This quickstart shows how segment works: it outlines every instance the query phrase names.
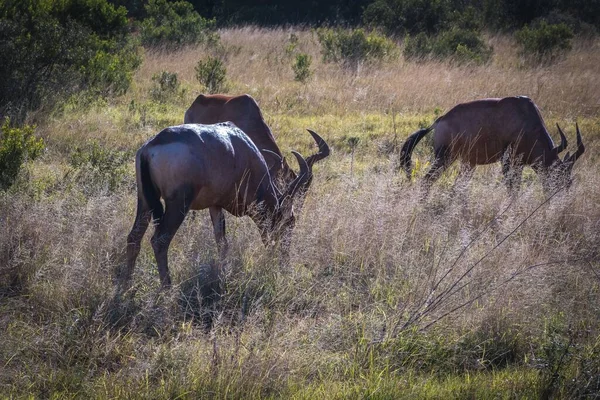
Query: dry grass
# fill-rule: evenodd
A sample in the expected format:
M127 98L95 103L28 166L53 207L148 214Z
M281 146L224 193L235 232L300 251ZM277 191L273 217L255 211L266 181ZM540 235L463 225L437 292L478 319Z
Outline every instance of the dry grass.
M255 226L246 218L227 218L232 251L225 273L225 289L212 330L208 332L196 316L206 310L197 295L205 269L214 262L216 251L209 218L204 211L186 219L170 249L174 289L160 294L154 258L146 240L137 263L134 294L115 299L111 273L123 263L125 238L133 220L135 200L132 162L113 189L94 170L74 171L68 160L74 146L96 140L106 149L131 151L165 125L178 123L200 88L194 77L194 63L208 51L202 48L169 54L148 52L133 89L126 97L84 109L76 107L39 124L50 146L45 158L30 167L30 176L11 192L0 194L0 388L6 397L188 398L291 397L365 398L370 396L424 398L537 396L558 365L557 395L565 397L594 385L594 375L586 381L586 371L597 371L600 291L600 178L598 174L600 78L594 68L600 60L598 41L578 44L566 58L551 68L521 69L513 42L505 37L490 37L496 53L493 63L482 67L458 67L443 63L414 64L399 60L391 64L363 67L357 75L320 61L318 44L310 32L299 31L299 50L313 55L314 77L306 86L293 81L290 57L284 52L290 30L239 28L221 32L232 93L250 92L259 102L284 151L312 152L305 126L315 128L334 146L334 154L316 167L315 179L294 234L291 266L283 269L263 248ZM527 94L536 101L549 125L557 121L569 126L578 118L588 150L576 166L573 189L546 200L534 175L527 173L518 199L511 199L499 181L499 166L480 168L467 190L451 198L452 171L441 179L426 202L418 202L419 188L393 172L396 147L419 123L433 120L435 111L475 97ZM166 105L150 102L151 75L162 70L177 72L186 92ZM347 138L361 138L353 157ZM423 163L428 155L424 143L417 153ZM576 385L565 380L577 377Z

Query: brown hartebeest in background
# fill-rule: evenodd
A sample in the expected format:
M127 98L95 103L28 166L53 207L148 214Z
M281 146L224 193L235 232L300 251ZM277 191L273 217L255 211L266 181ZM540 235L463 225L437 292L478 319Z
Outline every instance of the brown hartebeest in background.
M461 174L470 177L475 166L502 161L502 169L509 191L519 190L523 165L530 165L539 175L545 190L550 189L554 185L571 185L571 171L575 161L585 152L580 130L576 124L577 140L577 149L573 155L566 154L562 161L558 154L567 147L567 139L558 125L561 143L555 147L537 107L531 99L521 96L515 97L483 99L459 104L437 119L430 127L418 130L409 136L400 151L400 164L410 178L411 170L411 154L417 143L430 131L434 130L433 143L435 158L431 167L424 177L424 186L427 191L431 185L447 167L457 159L463 160Z
M295 172L290 168L275 141L273 134L265 122L258 104L250 95L246 94L235 96L222 95L218 94L212 95L206 95L200 94L185 112L184 123L214 124L214 123L231 121L248 135L265 157L267 164L272 171L277 182L282 189L296 178ZM328 156L330 152L328 145L319 135L308 129L319 148L319 152L306 158L307 163L311 168L314 163ZM277 159L264 154L264 150L268 150L283 159L282 164ZM307 186L311 184L309 179Z
M142 238L152 218L156 221L156 229L151 241L157 263L162 286L167 288L171 284L167 256L170 243L189 210L209 209L215 236L221 255L226 253L227 245L223 209L236 216L249 215L260 229L263 241L267 245L273 240L277 241L290 235L295 223L293 204L295 198L307 184L313 169L299 153L293 152L300 166L300 172L282 194L274 185L264 157L251 139L231 122L212 125L189 124L166 128L144 144L136 153L136 175L138 196L137 213L133 227L127 239L127 265L120 278L121 284L126 287L131 279ZM164 210L161 199L165 202Z

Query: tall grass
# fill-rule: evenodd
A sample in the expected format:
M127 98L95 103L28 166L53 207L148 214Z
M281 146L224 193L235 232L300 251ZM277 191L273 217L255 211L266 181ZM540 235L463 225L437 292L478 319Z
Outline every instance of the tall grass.
M83 106L76 101L47 120L37 121L48 147L45 157L30 164L24 177L0 199L0 391L5 397L186 398L321 398L405 397L410 398L484 397L593 396L600 387L599 339L600 237L600 179L597 173L600 132L597 96L600 80L595 68L600 58L597 41L578 43L566 59L550 67L531 69L522 67L513 41L502 36L488 38L495 51L494 60L487 66L459 66L435 62L416 64L403 61L351 71L320 61L318 42L310 31L296 31L299 50L312 56L314 77L305 84L296 83L285 48L290 31L243 28L222 31L222 49L232 93L248 92L256 98L285 155L295 148L308 155L313 149L307 126L322 134L335 149L331 156L315 166L315 178L294 233L290 267L281 267L262 246L257 229L248 218L227 217L231 247L219 303L207 304L207 282L217 254L209 218L204 211L189 215L171 245L170 260L174 289L160 293L153 252L146 239L136 266L133 290L123 297L115 296L112 278L124 261L125 240L135 213L135 184L132 158L125 168L102 168L104 179L70 161L77 147L101 146L106 152L133 153L140 144L167 125L181 123L185 110L199 91L193 67L208 49L190 48L174 53L148 53L131 92L119 100ZM480 97L528 94L540 107L548 125L579 121L587 151L575 165L573 187L548 199L532 171L526 171L523 188L514 200L500 183L500 166L479 167L470 186L452 197L451 192L455 171L446 172L425 202L419 201L419 186L394 172L398 146L408 134L456 103ZM185 92L167 103L155 103L151 98L152 76L162 71L176 72ZM421 176L430 155L426 139L416 150ZM213 313L212 328L205 325L205 313ZM567 129L573 144L573 128Z

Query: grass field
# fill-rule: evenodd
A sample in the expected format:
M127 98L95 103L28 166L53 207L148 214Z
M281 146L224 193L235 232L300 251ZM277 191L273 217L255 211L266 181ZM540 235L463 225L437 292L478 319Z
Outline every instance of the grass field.
M480 66L398 60L351 71L321 61L318 42L310 31L239 28L220 31L230 94L247 93L256 98L284 154L296 149L306 155L316 150L306 128L314 129L332 145L332 155L315 166L315 177L294 233L290 266L284 269L263 247L257 229L248 218L227 217L230 253L224 272L224 294L217 306L203 307L201 295L207 272L218 256L207 211L189 214L169 249L173 289L161 293L152 249L147 239L138 258L131 297L114 298L113 275L123 263L126 238L135 215L134 153L141 144L166 126L182 123L185 110L203 89L195 78L196 61L215 50L202 47L173 52L148 51L129 93L113 101L76 99L50 116L30 115L48 146L44 156L29 165L13 189L0 195L0 397L9 398L477 398L600 398L600 133L600 40L579 40L567 57L548 67L525 67L510 37L488 36L495 53L491 64ZM456 169L451 169L436 183L427 201L419 201L419 185L394 170L399 148L408 135L458 103L479 98L524 95L535 100L556 142L555 122L561 123L573 148L575 121L579 123L587 150L574 167L574 185L547 198L535 174L526 168L520 195L511 199L502 183L499 164L479 168L468 188L451 197ZM306 85L295 81L287 45L291 31L299 35L298 51L312 55L313 78ZM163 103L152 100L153 75L162 71L177 72L182 89ZM427 138L415 150L418 180L432 160ZM207 331L200 316L208 310L217 311L213 327Z

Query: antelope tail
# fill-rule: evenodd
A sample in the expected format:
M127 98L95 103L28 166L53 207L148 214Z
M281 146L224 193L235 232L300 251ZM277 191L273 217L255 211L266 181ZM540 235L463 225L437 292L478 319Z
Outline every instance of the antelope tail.
M163 206L160 200L160 195L152 181L149 166L145 154L141 154L139 158L140 166L140 177L142 189L141 194L151 210L152 214L154 220L160 220L164 214Z
M412 166L411 157L413 151L415 147L422 138L433 129L431 125L430 127L418 130L409 136L403 145L400 152L400 165L404 170L409 179L411 175Z

